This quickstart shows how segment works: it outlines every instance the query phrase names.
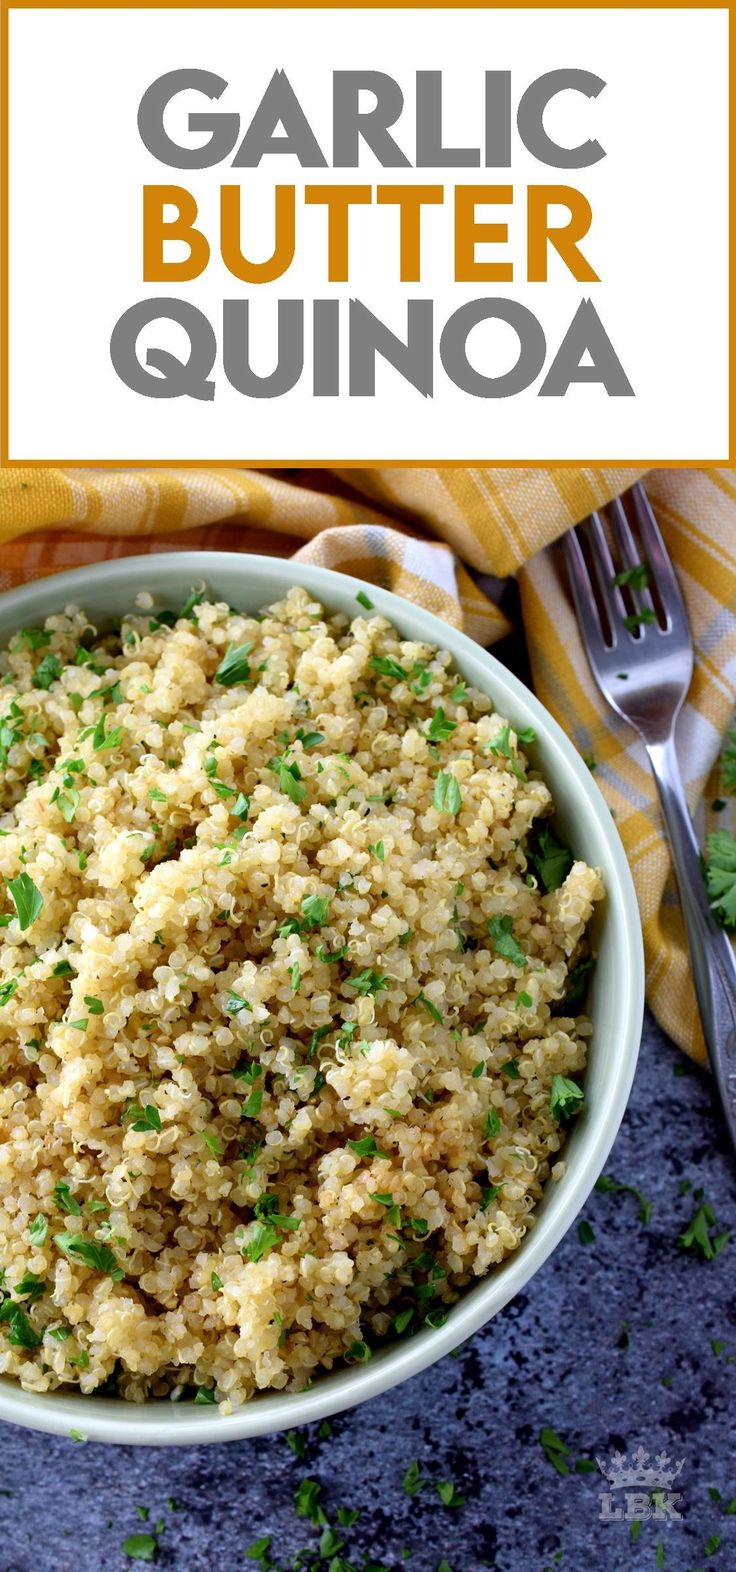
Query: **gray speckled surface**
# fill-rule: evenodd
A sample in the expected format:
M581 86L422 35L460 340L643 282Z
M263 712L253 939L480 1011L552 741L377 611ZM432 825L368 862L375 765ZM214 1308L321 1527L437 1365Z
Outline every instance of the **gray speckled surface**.
M0 1568L4 1572L116 1572L137 1566L121 1552L125 1537L164 1521L156 1564L173 1572L227 1572L257 1564L242 1557L255 1537L272 1534L271 1554L279 1566L319 1536L293 1509L293 1494L305 1473L320 1482L329 1518L340 1504L361 1509L344 1553L358 1569L370 1558L392 1572L435 1572L443 1556L454 1572L546 1572L653 1572L660 1563L667 1572L731 1572L736 1564L736 1514L725 1511L736 1492L732 1412L736 1369L735 1238L712 1263L677 1248L677 1238L697 1203L679 1190L682 1180L703 1186L724 1228L736 1224L736 1166L714 1122L708 1079L695 1070L675 1076L680 1057L648 1020L632 1101L606 1172L640 1187L652 1202L651 1221L643 1227L634 1196L596 1193L585 1209L596 1239L584 1246L575 1227L521 1296L459 1352L387 1396L335 1420L328 1440L309 1432L305 1461L295 1458L283 1437L180 1451L83 1446L1 1425ZM603 1478L599 1473L557 1475L537 1439L543 1426L553 1427L571 1448L571 1460L642 1447L683 1460L679 1522L644 1521L635 1540L629 1522L601 1521ZM418 1458L429 1482L413 1499L402 1490L401 1477L412 1458ZM442 1507L432 1481L452 1478L467 1501L458 1508ZM138 1506L150 1509L149 1525L139 1521Z

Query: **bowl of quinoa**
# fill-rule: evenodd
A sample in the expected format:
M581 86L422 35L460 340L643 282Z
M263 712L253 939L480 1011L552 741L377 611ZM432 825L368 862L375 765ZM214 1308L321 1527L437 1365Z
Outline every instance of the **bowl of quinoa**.
M623 852L598 789L565 737L524 686L466 637L392 594L329 571L260 558L180 553L83 569L2 597L0 676L0 1415L25 1424L102 1439L170 1444L260 1434L342 1409L421 1369L483 1323L527 1281L584 1204L614 1137L634 1070L642 1003L640 924Z

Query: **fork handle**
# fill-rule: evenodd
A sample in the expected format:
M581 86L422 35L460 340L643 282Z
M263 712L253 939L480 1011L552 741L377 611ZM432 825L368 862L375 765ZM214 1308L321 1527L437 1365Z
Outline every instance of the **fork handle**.
M647 750L670 843L687 935L693 978L708 1056L716 1080L727 1125L736 1149L736 959L730 939L716 921L708 904L702 870L701 855L686 802L673 734L664 741L647 744Z

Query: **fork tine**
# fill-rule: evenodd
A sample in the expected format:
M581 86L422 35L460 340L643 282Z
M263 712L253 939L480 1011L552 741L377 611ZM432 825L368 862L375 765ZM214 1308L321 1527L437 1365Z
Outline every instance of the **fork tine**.
M604 638L598 605L576 528L571 528L563 538L563 543L578 621L592 662L599 661L605 656L608 647ZM611 625L611 636L615 643L615 630Z
M624 507L620 496L611 500L606 510L608 517L624 569L636 568L640 563L642 554L636 542ZM651 611L655 610L653 599L647 587L634 590L629 584L628 589L635 607L639 609L646 608ZM645 633L645 627L641 626L640 634Z
M597 512L593 512L586 521L588 528L588 536L601 597L606 608L612 639L615 644L615 626L617 618L625 615L625 607L619 591L613 582L616 571L601 518Z
M669 555L643 484L638 481L627 494L631 497L637 522L659 595L669 623L677 621L680 627L689 630L682 593Z

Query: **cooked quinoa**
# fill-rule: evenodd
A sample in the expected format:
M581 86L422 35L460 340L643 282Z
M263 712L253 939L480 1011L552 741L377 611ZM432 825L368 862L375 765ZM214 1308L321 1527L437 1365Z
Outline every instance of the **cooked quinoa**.
M578 1016L589 952L585 928L603 891L599 873L571 856L553 837L551 795L511 729L486 695L460 681L447 652L401 638L387 620L362 605L355 619L329 614L299 588L257 617L193 596L179 616L155 615L145 594L115 632L99 635L77 607L18 634L0 660L0 1268L0 1370L38 1393L64 1385L138 1400L195 1395L228 1411L262 1388L302 1388L322 1369L367 1357L382 1341L442 1322L451 1301L520 1245L548 1177L560 1178L566 1119L579 1108L589 1022Z

